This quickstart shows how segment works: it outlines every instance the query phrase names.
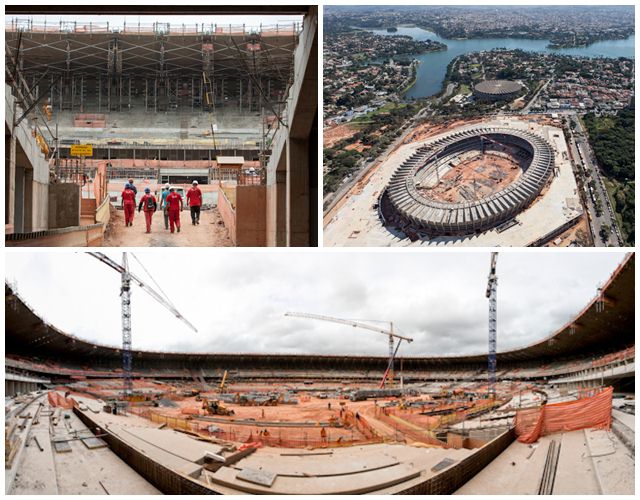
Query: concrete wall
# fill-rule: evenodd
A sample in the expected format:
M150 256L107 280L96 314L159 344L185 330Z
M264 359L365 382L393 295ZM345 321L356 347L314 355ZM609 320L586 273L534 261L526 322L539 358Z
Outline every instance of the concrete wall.
M36 141L32 135L31 126L28 120L22 120L18 126L14 126L15 119L21 116L24 111L17 105L15 97L11 93L11 87L5 84L5 224L7 233L15 232L19 233L46 230L48 226L48 200L49 166Z
M238 246L244 246L261 247L266 245L266 219L265 215L267 190L266 186L258 185L251 186L238 186L236 190L236 239L235 244Z
M9 234L5 235L5 246L10 247L85 247L102 246L104 235L104 223L98 223L87 226L79 226L35 232L24 234Z
M218 209L225 226L229 232L229 235L234 245L236 244L236 213L226 195L225 191L221 189L218 196Z
M272 152L267 165L266 224L266 245L271 246L304 246L317 245L317 217L318 169L317 129L318 109L317 90L318 86L317 63L317 40L318 10L317 6L310 6L308 14L304 17L304 27L299 39L299 44L294 54L294 75L293 82L288 94L283 119L287 126L278 128L272 143Z
M77 184L71 183L59 183L49 185L49 228L54 229L76 226L80 226L81 208L81 195L80 188Z

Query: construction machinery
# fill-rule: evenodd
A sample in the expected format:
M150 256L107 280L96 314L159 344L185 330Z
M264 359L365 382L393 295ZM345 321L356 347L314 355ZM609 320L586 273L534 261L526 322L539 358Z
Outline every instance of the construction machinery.
M122 264L119 264L101 252L86 252L91 256L99 260L121 274L121 285L120 289L121 305L122 329L123 388L125 399L131 398L133 392L132 371L132 349L131 314L131 286L132 282L140 287L195 332L197 332L196 328L180 314L152 277L149 275L158 291L130 271L129 266L127 252L123 252ZM142 263L138 261L143 268Z
M489 300L489 321L488 325L489 329L488 354L488 396L495 399L496 368L497 362L496 358L497 340L497 279L496 269L498 253L493 251L491 255L490 272L488 278L486 296Z
M202 408L206 413L208 415L215 415L226 416L235 415L235 411L224 406L222 402L215 400L209 400L205 398L202 398Z
M387 367L384 373L379 387L383 389L389 380L389 385L393 385L393 377L394 361L402 340L411 343L414 339L395 333L393 322L389 322L390 326L389 330L357 321L314 314L290 312L286 312L285 316L314 319L342 324L365 329L383 334L388 335L389 349L389 359ZM398 342L394 350L394 339L398 339Z

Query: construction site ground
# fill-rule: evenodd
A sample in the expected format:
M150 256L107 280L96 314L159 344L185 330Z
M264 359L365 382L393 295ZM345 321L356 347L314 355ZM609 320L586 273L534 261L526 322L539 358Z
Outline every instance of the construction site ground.
M52 439L62 440L71 439L76 435L91 436L91 432L71 410L62 410L57 425L50 422L54 410L43 396L40 400L44 405L38 423L31 426L28 432L23 431L25 435L29 435L29 446L23 446L21 456L12 469L5 471L5 483L10 488L6 493L24 495L76 495L81 494L100 495L161 494L158 490L138 474L107 447L90 449L79 439L68 441L69 451L56 452L53 446ZM35 413L35 404L31 404L30 412ZM11 481L11 475L15 475L15 481Z
M536 444L524 444L517 441L513 443L491 463L455 493L466 495L471 494L498 495L507 493L515 495L537 494L550 443L554 440L561 445L553 490L553 494L604 494L608 495L617 494L633 495L634 491L634 458L626 448L611 431L587 429L541 437Z
M526 246L583 213L571 164L568 158L567 149L562 130L547 120L532 118L525 120L514 117L486 120L487 126L514 127L540 134L551 143L556 152L557 175L553 176L547 188L530 207L517 216L517 224L501 232L494 229L477 235L441 237L430 238L426 235L413 242L404 234L383 226L376 208L380 194L388 184L395 170L422 145L425 137L434 138L447 133L461 124L457 122L448 126L438 125L437 134L432 134L425 130L425 125L420 126L415 133L369 173L366 181L353 187L327 216L324 229L324 246L377 246L381 247L396 246ZM476 120L463 125L477 124Z
M151 233L147 234L146 229L144 214L136 210L132 227L125 227L124 212L118 209L112 210L111 218L105 234L103 246L119 247L124 246L155 247L189 246L200 247L223 247L233 246L227 230L224 225L220 214L216 208L201 211L200 224L195 226L191 223L190 210L185 208L180 214L181 226L181 232L172 234L164 226L164 217L162 211L157 211L152 218Z
M221 445L197 440L192 436L166 428L158 429L157 424L133 415L123 416L104 413L94 399L75 397L80 402L95 409L86 411L87 415L100 426L157 462L175 471L185 474L220 493L319 494L392 493L423 481L436 474L430 469L447 456L456 462L472 454L473 450L416 447L392 444L380 444L316 450L276 448L263 447L231 466L223 466L216 472L207 471L201 465L206 452L218 454L223 450ZM278 474L272 486L261 486L237 478L244 469Z
M483 155L478 155L453 167L440 178L440 182L431 188L425 187L418 188L419 192L432 199L452 203L459 203L488 197L505 188L516 180L521 175L522 170L516 162L506 158L488 153Z

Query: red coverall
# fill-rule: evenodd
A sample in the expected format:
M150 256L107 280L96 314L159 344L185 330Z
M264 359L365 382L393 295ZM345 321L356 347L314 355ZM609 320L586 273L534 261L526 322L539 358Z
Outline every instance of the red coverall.
M170 228L170 232L174 234L174 225L180 230L180 212L182 205L182 196L175 192L170 192L166 199L166 203L168 204L168 208Z
M151 194L145 194L142 198L138 207L139 211L142 208L144 212L146 225L146 232L149 233L151 232L152 217L157 207L157 202L155 196Z
M125 225L129 226L133 221L135 210L135 194L133 190L129 189L125 189L121 194L125 217Z

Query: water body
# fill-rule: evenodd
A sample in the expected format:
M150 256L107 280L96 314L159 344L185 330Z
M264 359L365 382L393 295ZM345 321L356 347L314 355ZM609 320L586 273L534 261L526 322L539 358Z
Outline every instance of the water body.
M536 40L512 38L496 38L464 40L445 39L430 31L415 27L398 27L398 31L390 34L386 29L366 30L382 36L406 35L420 41L428 39L446 44L449 48L445 51L422 54L411 56L420 61L417 72L417 78L413 87L406 93L405 98L423 98L431 96L440 92L448 64L456 57L471 52L486 51L498 48L519 49L527 51L591 57L621 57L634 58L635 42L635 35L623 40L613 40L597 42L587 47L580 47L561 49L548 49L549 40Z

